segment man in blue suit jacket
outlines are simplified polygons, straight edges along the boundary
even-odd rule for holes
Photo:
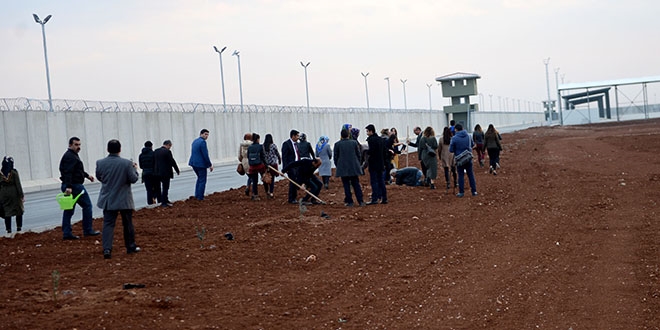
[[[207,147],[206,141],[209,135],[209,131],[206,129],[202,129],[198,138],[193,141],[191,149],[191,156],[188,163],[193,169],[197,177],[195,192],[195,198],[198,200],[204,200],[205,188],[207,180],[207,174],[206,170],[208,167],[212,173],[213,169],[213,165],[210,160]]]

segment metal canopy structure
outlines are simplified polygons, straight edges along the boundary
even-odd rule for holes
[[[564,100],[567,107],[570,99],[574,99],[573,104],[587,103],[592,102],[603,102],[603,95],[606,96],[605,102],[609,104],[608,92],[609,88],[615,87],[615,101],[616,105],[617,121],[620,121],[619,112],[619,102],[618,98],[619,94],[618,86],[635,85],[642,85],[643,99],[643,110],[646,118],[648,118],[648,103],[647,84],[660,82],[660,76],[650,76],[648,77],[621,79],[607,80],[591,82],[575,83],[562,84],[558,86],[557,91],[559,100]],[[562,96],[562,91],[578,90],[583,88],[586,92]],[[563,126],[562,104],[560,101],[559,108],[561,124]],[[589,90],[594,88],[601,88],[596,90]],[[611,118],[607,113],[606,117]]]

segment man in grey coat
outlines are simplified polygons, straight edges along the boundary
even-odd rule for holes
[[[134,207],[134,202],[130,185],[138,181],[137,165],[131,161],[120,157],[121,145],[117,139],[111,139],[107,145],[107,150],[109,155],[105,158],[96,161],[96,177],[102,184],[97,204],[99,208],[103,209],[104,223],[102,236],[103,246],[103,254],[105,259],[111,259],[114,230],[118,214],[121,213],[125,246],[128,254],[139,252],[140,248],[135,244],[135,234],[132,219],[132,214]]]
[[[336,168],[336,176],[341,178],[344,189],[345,197],[345,206],[350,207],[354,206],[351,191],[351,185],[354,189],[357,201],[360,206],[365,206],[363,199],[363,194],[358,177],[363,174],[360,162],[360,149],[357,141],[349,138],[349,132],[346,130],[341,130],[341,140],[335,143],[334,148],[334,161]]]

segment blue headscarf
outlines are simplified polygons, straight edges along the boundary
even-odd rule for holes
[[[328,144],[329,140],[329,137],[324,135],[319,138],[319,139],[316,146],[316,154],[318,155],[326,144]]]
[[[351,128],[350,133],[352,139],[357,141],[359,136],[360,130],[357,128]]]
[[[352,127],[352,125],[347,123],[348,124],[344,124],[342,127],[342,130],[346,130],[350,132],[350,131]]]

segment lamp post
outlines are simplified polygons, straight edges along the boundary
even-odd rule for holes
[[[371,109],[370,108],[369,103],[368,89],[367,80],[367,76],[369,75],[368,71],[366,74],[361,72],[361,74],[364,78],[365,85],[366,99],[367,110]]]
[[[400,80],[402,83],[403,87],[404,105],[404,110],[407,110],[406,90],[405,85],[407,81],[407,79],[400,79]]]
[[[240,103],[242,113],[244,111],[243,107],[243,103],[242,84],[241,72],[240,57],[240,52],[237,50],[236,49],[232,55],[237,57],[238,61],[238,65],[239,83]]]
[[[383,79],[387,81],[388,91],[388,95],[389,109],[390,113],[392,110],[391,99],[390,82],[390,78],[388,77],[386,77]]]
[[[551,100],[549,82],[549,78],[548,65],[550,61],[550,58],[548,58],[543,60],[543,62],[545,66],[546,75],[547,95],[547,100],[546,107],[548,115],[548,121],[551,122],[552,120],[552,114],[551,110],[552,110]]]
[[[223,72],[222,55],[223,51],[227,48],[226,46],[219,50],[216,46],[213,46],[214,50],[218,53],[219,57],[220,64],[221,82],[222,89],[223,107],[223,108],[226,113],[226,99],[225,95],[224,76]]]
[[[427,88],[428,88],[429,98],[429,110],[432,110],[432,97],[431,88],[432,84],[426,84]]]
[[[39,18],[37,14],[33,14],[33,17],[36,23],[40,24],[42,29],[43,44],[46,70],[47,82],[48,93],[49,103],[49,111],[53,111],[52,100],[50,80],[49,74],[49,70],[47,54],[46,40],[45,29],[45,25],[50,19],[53,16],[51,15],[46,16],[43,21]]]
[[[560,125],[563,125],[562,109],[560,108],[562,107],[561,100],[562,100],[560,92],[558,88],[559,84],[559,72],[560,68],[555,68],[554,73],[555,71],[555,77],[557,96],[557,104],[559,112],[559,119]]]
[[[308,83],[307,72],[307,68],[310,64],[312,62],[307,62],[307,64],[305,64],[301,61],[300,63],[303,68],[304,68],[305,78],[305,86],[306,94],[307,110],[308,114],[310,111],[309,102]]]

